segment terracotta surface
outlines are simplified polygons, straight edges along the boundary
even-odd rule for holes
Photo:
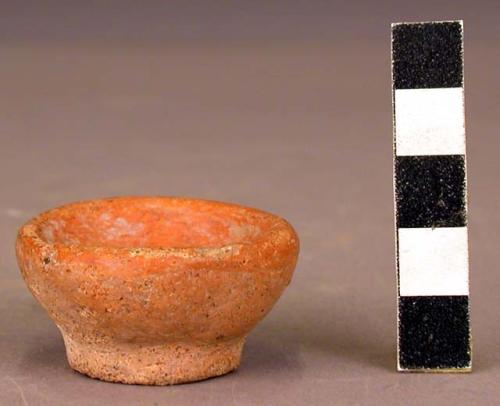
[[[127,383],[163,385],[198,380],[227,373],[238,367],[245,338],[254,326],[267,314],[290,281],[297,259],[299,246],[297,235],[291,226],[281,218],[261,211],[240,206],[202,200],[167,198],[130,197],[90,201],[72,204],[43,213],[22,227],[17,238],[17,253],[20,269],[31,291],[58,326],[63,336],[69,363],[76,370],[98,379]]]

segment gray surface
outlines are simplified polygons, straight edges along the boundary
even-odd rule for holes
[[[379,3],[374,9],[359,3],[295,2],[240,2],[231,6],[150,2],[142,7],[133,2],[52,2],[5,6],[0,27],[2,94],[0,101],[0,363],[0,404],[67,405],[169,404],[174,405],[438,404],[497,404],[500,373],[498,309],[500,280],[496,258],[499,224],[498,156],[500,152],[498,120],[499,11],[498,2],[408,3]],[[296,227],[302,242],[301,256],[293,282],[272,312],[249,337],[240,370],[224,377],[175,387],[143,387],[104,383],[81,376],[68,367],[60,334],[26,289],[17,269],[13,247],[17,227],[42,210],[78,199],[131,194],[184,195],[230,201],[262,208],[282,215]],[[466,102],[469,166],[472,321],[475,344],[474,372],[469,375],[403,375],[395,372],[395,281],[393,249],[389,21],[464,18],[466,38]]]

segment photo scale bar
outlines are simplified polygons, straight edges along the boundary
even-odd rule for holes
[[[466,183],[466,165],[463,76],[463,30],[461,21],[414,23],[392,24],[392,61],[394,132],[394,172],[398,291],[398,370],[403,371],[468,371],[471,367],[467,224]]]

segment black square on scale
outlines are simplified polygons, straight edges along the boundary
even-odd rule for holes
[[[446,369],[469,368],[471,363],[468,296],[411,296],[413,297],[399,297],[399,363],[401,369],[415,370],[422,369]]]
[[[461,227],[466,225],[465,166],[465,158],[461,155],[443,155],[441,156],[397,156],[395,161],[397,224],[397,228],[436,227]]]
[[[463,81],[462,36],[462,26],[460,22],[406,23],[394,25],[392,29],[393,79],[395,89],[437,88],[462,87]]]

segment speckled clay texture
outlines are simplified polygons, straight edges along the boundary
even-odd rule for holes
[[[64,206],[41,214],[20,229],[16,245],[19,266],[29,288],[62,332],[70,365],[76,370],[95,378],[117,382],[161,385],[193,381],[224,374],[238,367],[245,338],[250,331],[270,310],[290,281],[297,260],[299,244],[295,231],[285,220],[265,212],[236,205],[201,200],[159,197],[131,197],[89,201]]]

